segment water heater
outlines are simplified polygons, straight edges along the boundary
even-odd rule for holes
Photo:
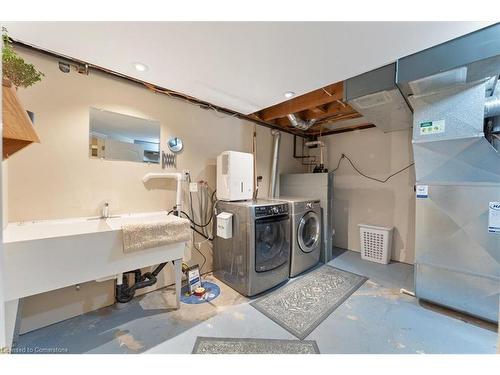
[[[235,201],[252,199],[253,195],[253,155],[249,153],[238,152],[234,151],[225,151],[217,157],[217,199],[225,201]]]

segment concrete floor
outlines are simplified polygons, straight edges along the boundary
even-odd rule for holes
[[[381,265],[361,260],[358,252],[339,252],[330,264],[336,267],[369,277],[368,281],[315,329],[306,339],[316,341],[321,353],[495,353],[497,342],[495,326],[474,321],[464,321],[463,317],[440,309],[432,309],[422,306],[415,298],[399,293],[400,288],[413,289],[413,266],[401,263]],[[249,305],[250,300],[217,281],[221,288],[221,295],[210,303],[198,305],[183,305],[179,311],[169,309],[173,302],[172,290],[164,289],[142,296],[123,306],[112,306],[49,326],[20,336],[18,342],[18,351],[22,353],[37,348],[54,348],[72,353],[190,353],[197,336],[288,339],[297,338]],[[208,280],[214,279],[207,275]]]

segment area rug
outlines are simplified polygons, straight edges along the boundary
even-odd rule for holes
[[[319,350],[315,341],[284,340],[276,339],[233,338],[197,337],[192,354],[319,354]]]
[[[367,278],[350,272],[338,269],[328,265],[325,265],[317,269],[258,299],[250,304],[255,308],[301,340],[308,336],[317,326],[339,306],[367,280]]]

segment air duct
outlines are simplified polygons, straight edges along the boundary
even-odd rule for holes
[[[317,120],[313,119],[306,121],[296,117],[295,114],[288,114],[287,117],[289,120],[292,126],[301,130],[308,130],[316,121]]]
[[[381,129],[382,131],[387,132],[405,129],[409,129],[412,124],[412,114],[410,109],[396,85],[396,64],[394,63],[385,66],[349,79],[344,82],[344,99],[357,111],[362,114],[365,119]]]
[[[500,232],[493,218],[492,209],[500,199],[500,154],[485,137],[484,119],[500,114],[497,96],[490,97],[497,77],[500,72],[500,24],[498,24],[404,58],[397,61],[397,79],[398,85],[413,109],[413,147],[416,183],[415,266],[415,291],[418,298],[449,307],[494,322],[498,321],[500,273]],[[498,118],[493,117],[488,126],[495,130]]]
[[[280,137],[281,133],[277,130],[273,130],[271,134],[273,135],[273,150],[272,161],[270,181],[269,190],[269,194],[268,194],[270,198],[275,198],[277,194],[276,193],[276,188],[278,176],[279,151],[280,147]]]
[[[495,117],[496,116],[500,116],[500,95],[496,96],[494,96],[487,99],[485,103],[484,114],[485,118]]]

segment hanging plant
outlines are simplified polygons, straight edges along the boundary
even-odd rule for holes
[[[16,88],[21,87],[27,88],[40,81],[44,75],[44,74],[36,69],[33,64],[28,63],[16,53],[9,38],[6,27],[2,27],[2,37],[3,41],[2,56],[2,73],[3,77],[11,81]]]

